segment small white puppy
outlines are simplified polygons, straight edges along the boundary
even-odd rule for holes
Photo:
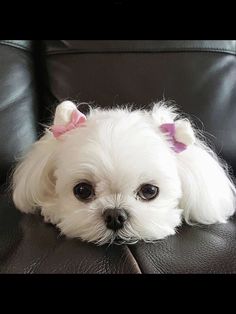
[[[15,205],[24,213],[33,213],[39,207],[46,221],[55,224],[67,237],[75,237],[101,245],[116,240],[120,242],[133,243],[139,240],[150,241],[160,239],[175,233],[175,228],[181,224],[182,218],[188,223],[199,223],[203,224],[224,223],[235,211],[236,190],[231,179],[226,166],[204,142],[198,131],[194,129],[189,120],[182,118],[174,106],[168,107],[164,102],[156,103],[151,111],[120,109],[106,110],[92,109],[86,118],[71,101],[64,101],[56,109],[53,125],[46,130],[42,138],[34,144],[24,159],[18,164],[13,177],[13,197]]]

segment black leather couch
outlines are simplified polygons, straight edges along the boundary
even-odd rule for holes
[[[133,41],[117,40],[38,41],[0,40],[0,181],[1,185],[0,200],[0,273],[159,273],[236,273],[236,221],[234,217],[226,224],[193,227],[185,225],[180,228],[178,233],[154,244],[139,243],[131,246],[117,245],[100,247],[77,240],[69,240],[59,234],[58,230],[50,224],[45,224],[40,216],[22,214],[14,207],[8,187],[10,174],[16,159],[42,133],[42,124],[50,121],[51,115],[59,101],[67,99],[96,103],[104,107],[128,103],[142,106],[163,98],[175,100],[183,110],[192,115],[195,123],[209,133],[208,137],[222,157],[232,166],[232,171],[236,170],[236,41]]]

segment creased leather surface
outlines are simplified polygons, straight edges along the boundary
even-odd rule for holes
[[[236,216],[228,222],[229,223],[207,226],[190,226],[184,225],[177,234],[156,242],[155,244],[140,243],[130,247],[131,251],[134,255],[143,273],[153,273],[162,274],[166,273],[170,274],[203,273],[217,273],[221,274],[230,273],[236,273]]]
[[[25,51],[11,46],[0,44],[0,144],[0,184],[6,180],[6,174],[8,174],[14,162],[22,152],[27,150],[29,146],[36,138],[36,132],[37,126],[36,122],[37,116],[37,111],[35,94],[34,69],[32,55]]]
[[[7,196],[1,196],[0,201],[0,273],[25,273],[29,274],[52,273],[72,273],[119,274],[137,273],[162,274],[169,273],[173,274],[184,273],[236,273],[236,217],[226,224],[207,226],[189,226],[185,225],[179,229],[177,234],[151,244],[142,242],[128,247],[113,245],[100,247],[73,239],[67,239],[59,234],[58,230],[50,224],[45,224],[40,216],[22,214],[14,208],[13,204]]]
[[[33,48],[34,44],[33,46],[33,41],[29,40],[0,40],[0,45],[4,45],[14,47],[18,49],[22,49],[27,51],[32,52]]]
[[[16,210],[9,198],[5,195],[0,197],[0,273],[23,273],[28,274],[53,273],[57,274],[70,273],[78,273],[115,274],[119,273],[121,274],[132,273],[136,274],[140,273],[139,267],[127,246],[106,246],[100,247],[73,239],[73,240],[60,236],[58,231],[53,225],[44,223],[42,217],[35,215],[25,215]]]

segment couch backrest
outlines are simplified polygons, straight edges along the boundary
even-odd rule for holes
[[[213,41],[184,41],[116,40],[63,40],[61,41],[46,41],[46,57],[49,82],[48,90],[59,101],[68,98],[87,102],[91,101],[104,107],[118,104],[131,103],[139,106],[146,105],[153,101],[161,100],[164,96],[166,100],[175,100],[182,110],[191,115],[198,127],[210,133],[208,138],[219,153],[236,169],[236,41],[219,40]]]
[[[59,41],[45,41],[40,45],[36,45],[40,50],[40,61],[32,52],[33,43],[26,41],[0,41],[0,138],[1,142],[0,157],[0,173],[2,179],[17,154],[26,149],[36,137],[39,118],[37,109],[40,102],[39,113],[47,123],[57,103],[65,99],[69,99],[84,102],[93,102],[103,107],[131,103],[138,107],[147,105],[151,102],[163,99],[175,101],[183,111],[191,115],[196,124],[201,128],[213,135],[208,137],[221,155],[236,169],[236,158],[235,154],[236,140],[236,41],[184,41],[116,40],[63,40]],[[35,60],[40,71],[34,70]],[[44,101],[38,101],[43,97]]]

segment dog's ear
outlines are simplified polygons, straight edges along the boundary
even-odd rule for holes
[[[177,167],[182,186],[182,197],[180,201],[180,207],[184,210],[183,214],[185,219],[188,223],[192,223],[197,222],[206,224],[210,224],[218,222],[224,222],[234,213],[236,206],[236,190],[228,171],[227,165],[221,160],[217,156],[209,146],[201,138],[188,119],[183,118],[177,111],[175,107],[168,107],[163,104],[155,106],[152,115],[162,134],[164,133],[168,142],[172,149],[172,152],[176,158]],[[174,124],[175,133],[173,136],[173,128],[167,127]],[[183,145],[178,147],[178,143],[184,144]]]
[[[45,135],[40,140],[33,144],[30,150],[26,155],[21,162],[19,162],[13,174],[13,200],[15,204],[21,211],[28,212],[33,212],[38,207],[44,207],[48,202],[52,202],[55,195],[55,189],[54,164],[56,149],[60,142],[54,137],[52,132],[47,129]],[[65,125],[70,121],[72,112],[76,109],[76,105],[69,101],[65,101],[58,105],[55,112],[53,124]]]
[[[24,212],[33,212],[38,207],[43,207],[48,201],[53,199],[55,183],[53,163],[53,154],[57,144],[55,139],[48,133],[43,136],[40,140],[33,144],[30,150],[26,155],[21,162],[19,162],[13,174],[13,200],[17,208]]]
[[[188,223],[195,222],[206,224],[210,224],[218,222],[225,222],[234,213],[236,205],[236,190],[228,171],[227,164],[220,160],[217,156],[204,142],[199,139],[197,139],[194,145],[190,146],[187,150],[180,154],[177,154],[177,162],[178,170],[182,185],[183,195],[179,206],[184,210],[184,218]]]

